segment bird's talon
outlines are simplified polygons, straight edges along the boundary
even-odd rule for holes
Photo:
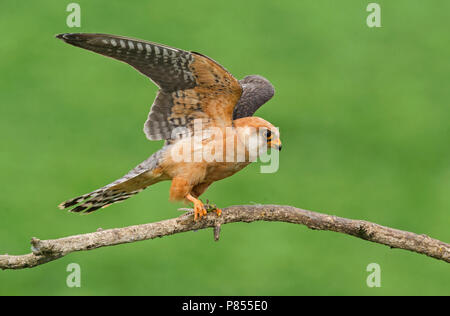
[[[202,207],[198,207],[198,208],[196,207],[194,211],[194,219],[195,221],[200,220],[201,220],[201,218],[207,214],[206,210]]]
[[[202,220],[200,219],[208,214],[207,213],[212,211],[216,213],[218,217],[222,215],[222,210],[218,208],[215,204],[209,203],[211,202],[207,199],[205,204],[200,200],[196,198],[195,198],[191,195],[189,194],[185,197],[194,204],[194,221]]]
[[[207,212],[205,208],[203,203],[199,200],[199,202],[194,205],[194,221],[201,220],[203,216],[204,216],[208,213]]]

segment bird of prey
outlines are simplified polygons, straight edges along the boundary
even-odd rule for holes
[[[195,52],[187,51],[152,42],[119,36],[103,34],[72,33],[74,34],[60,34],[56,37],[72,45],[127,63],[149,78],[160,88],[144,125],[144,132],[149,140],[165,140],[163,148],[156,152],[121,178],[94,191],[66,201],[60,204],[58,208],[76,212],[89,213],[117,202],[123,201],[160,181],[171,180],[170,200],[192,202],[194,210],[194,220],[200,220],[207,212],[207,207],[199,200],[199,196],[214,182],[230,176],[239,171],[253,161],[249,158],[252,151],[271,148],[281,150],[279,130],[266,120],[253,116],[254,112],[274,95],[274,88],[268,80],[258,75],[247,76],[239,81],[223,67],[209,57]],[[201,153],[205,147],[214,148],[211,152],[221,159],[206,159]],[[236,159],[239,148],[244,152],[243,159]],[[214,208],[219,216],[222,210]],[[200,134],[196,130],[196,126],[200,126]],[[182,151],[182,157],[189,159],[178,159]],[[227,144],[232,143],[231,149]]]

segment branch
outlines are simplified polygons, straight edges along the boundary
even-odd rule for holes
[[[0,255],[0,269],[16,269],[31,268],[63,257],[72,252],[87,250],[156,238],[199,229],[214,228],[214,239],[218,240],[220,232],[220,225],[236,222],[273,221],[284,222],[304,225],[311,229],[333,231],[353,236],[369,241],[426,255],[450,263],[450,245],[427,236],[382,226],[377,224],[361,220],[353,220],[304,210],[290,206],[268,205],[244,205],[242,206],[232,206],[224,209],[220,217],[213,213],[209,213],[199,221],[194,222],[192,212],[183,215],[179,217],[159,222],[99,231],[95,232],[51,240],[32,239],[32,253],[20,256]]]

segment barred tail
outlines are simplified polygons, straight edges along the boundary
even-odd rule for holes
[[[121,202],[138,193],[142,191],[143,189],[128,192],[124,191],[114,190],[102,188],[92,192],[69,200],[62,203],[58,206],[61,209],[67,209],[73,206],[77,205],[77,206],[68,210],[71,212],[79,212],[90,213],[99,209],[104,208],[114,203]],[[82,203],[79,205],[76,204]]]
[[[73,198],[62,203],[58,207],[61,209],[67,209],[71,212],[77,212],[90,213],[99,209],[104,208],[114,203],[121,202],[142,191],[149,186],[165,179],[159,167],[159,164],[162,159],[163,149],[154,154],[148,159],[139,165],[121,178],[101,188],[89,193]]]

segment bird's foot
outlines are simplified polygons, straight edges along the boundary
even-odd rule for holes
[[[205,208],[203,203],[199,200],[198,199],[195,203],[194,201],[194,221],[196,221],[200,219],[204,216],[207,215],[207,211]]]
[[[207,211],[204,205],[201,200],[198,199],[193,197],[193,196],[189,194],[185,197],[194,204],[194,221],[196,221],[200,219],[207,214]]]
[[[199,220],[204,216],[206,216],[208,212],[212,211],[216,213],[218,215],[216,216],[221,216],[222,212],[222,210],[218,208],[215,204],[211,204],[207,199],[205,204],[200,200],[194,197],[190,194],[189,193],[186,197],[187,200],[191,201],[194,205],[194,219],[195,221]]]

